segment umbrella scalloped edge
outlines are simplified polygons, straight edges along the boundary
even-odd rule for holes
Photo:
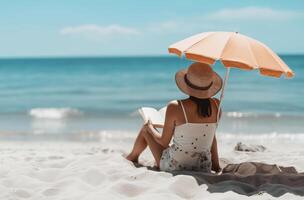
[[[175,54],[179,56],[180,57],[182,57],[183,52],[182,52],[179,50],[175,48],[168,48],[169,53]]]
[[[187,59],[199,62],[206,63],[212,65],[216,62],[216,59],[214,58],[212,58],[196,54],[190,53],[185,53],[185,56]]]
[[[260,73],[261,74],[266,76],[277,77],[275,78],[280,78],[283,73],[284,72],[272,70],[261,68],[259,69]]]
[[[221,61],[225,67],[236,68],[238,68],[244,70],[248,70],[259,69],[261,75],[273,77],[280,78],[282,74],[284,74],[286,78],[291,78],[294,76],[294,72],[291,71],[285,72],[274,70],[267,69],[260,67],[261,68],[254,67],[242,62],[234,61],[221,60]],[[190,60],[198,62],[206,63],[212,65],[214,64],[217,59],[212,58],[190,53],[185,53],[185,57]],[[182,57],[183,52],[175,48],[170,48],[168,49],[169,53],[177,54],[180,57]]]
[[[229,67],[238,68],[245,70],[252,70],[256,68],[257,67],[254,67],[242,62],[236,61],[221,60],[221,61],[225,67]]]

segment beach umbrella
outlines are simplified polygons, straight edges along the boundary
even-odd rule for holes
[[[185,55],[187,59],[212,65],[218,60],[226,67],[226,73],[223,86],[220,97],[220,103],[222,102],[225,88],[229,77],[230,68],[237,68],[245,70],[251,70],[258,69],[262,75],[280,78],[283,75],[288,78],[294,77],[294,72],[288,67],[280,57],[264,44],[254,39],[236,32],[203,32],[180,41],[169,46],[168,51],[179,56]]]

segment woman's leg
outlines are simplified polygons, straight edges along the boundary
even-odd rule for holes
[[[126,158],[127,159],[133,162],[138,162],[138,158],[143,151],[144,151],[147,146],[147,144],[143,135],[146,130],[145,126],[143,126],[140,131],[135,141],[133,148],[131,152]]]
[[[159,167],[160,161],[162,154],[162,153],[165,148],[157,142],[153,136],[147,131],[146,130],[143,134],[144,137],[146,142],[150,149],[153,155],[157,165],[157,167]]]
[[[147,126],[143,126],[136,139],[132,151],[126,158],[131,161],[136,162],[138,161],[138,158],[143,151],[144,151],[147,146],[148,145],[155,159],[157,166],[159,166],[160,159],[163,151],[165,148],[161,145],[155,141],[154,137],[149,132]]]

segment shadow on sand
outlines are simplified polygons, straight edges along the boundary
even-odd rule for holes
[[[219,175],[210,173],[206,173],[190,171],[176,171],[174,172],[170,172],[173,176],[180,175],[187,175],[191,176],[195,178],[199,185],[204,184],[208,185],[208,191],[212,193],[221,193],[229,191],[233,191],[239,194],[245,195],[247,196],[258,195],[263,193],[267,193],[275,197],[283,196],[286,193],[290,193],[301,196],[304,196],[304,173],[290,173],[270,174],[266,174],[258,173],[253,175],[245,176],[240,176],[233,173],[224,173]],[[150,170],[159,171],[159,169],[155,167],[149,167],[136,163],[135,166],[138,167],[146,167]]]

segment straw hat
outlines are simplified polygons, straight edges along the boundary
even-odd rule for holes
[[[222,80],[220,76],[215,72],[213,70],[211,66],[207,64],[203,63],[196,62],[191,64],[188,68],[178,71],[175,76],[176,83],[179,89],[186,94],[192,96],[199,98],[209,98],[213,96],[217,93],[219,92],[222,87]]]

